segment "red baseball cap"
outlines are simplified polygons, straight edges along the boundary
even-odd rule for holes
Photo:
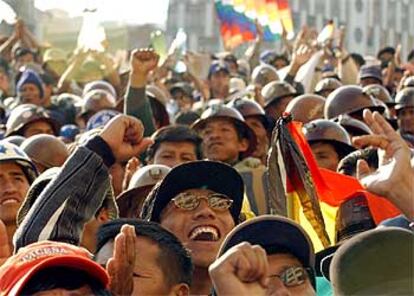
[[[19,250],[18,253],[9,258],[0,268],[0,295],[17,296],[28,281],[37,273],[45,268],[62,266],[63,267],[69,267],[84,271],[107,287],[109,282],[109,277],[105,269],[91,259],[93,254],[83,248],[65,243],[49,241],[43,241],[31,244]]]

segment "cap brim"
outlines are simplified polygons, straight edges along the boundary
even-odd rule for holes
[[[195,161],[182,164],[172,169],[164,178],[157,189],[153,210],[151,216],[151,220],[159,222],[161,212],[176,195],[186,190],[193,189],[207,189],[227,196],[234,201],[229,211],[237,224],[242,204],[244,192],[244,186],[242,178],[236,170],[230,166],[224,163],[211,161]]]
[[[20,292],[33,276],[40,271],[47,268],[54,267],[67,267],[79,270],[84,271],[92,277],[96,279],[105,287],[107,287],[109,282],[109,277],[105,269],[90,259],[79,257],[81,256],[57,256],[55,257],[51,257],[34,266],[21,278],[15,284],[8,295],[11,296],[16,296],[20,295]]]
[[[155,184],[154,185],[150,185],[137,188],[133,188],[125,191],[116,197],[116,203],[118,207],[119,213],[119,218],[139,218],[139,213],[142,206],[146,197],[151,190]],[[130,212],[136,212],[136,216],[132,217],[128,217]]]
[[[364,76],[364,74],[360,76],[359,79],[365,79],[370,78],[375,79],[381,82],[382,82],[382,78],[379,78],[378,76],[370,74],[365,74]]]
[[[332,258],[332,257],[338,248],[339,248],[340,244],[337,244],[337,245],[329,247],[316,253],[315,258],[315,267],[316,275],[319,276],[324,276],[328,281],[329,279],[329,268]]]
[[[246,241],[255,245],[259,245],[265,249],[267,253],[272,253],[278,250],[285,252],[288,251],[293,255],[306,267],[314,267],[315,258],[313,246],[309,238],[306,234],[296,223],[289,219],[284,217],[271,215],[264,215],[249,220],[235,227],[226,237],[219,250],[218,257],[219,257],[232,247],[242,242]]]

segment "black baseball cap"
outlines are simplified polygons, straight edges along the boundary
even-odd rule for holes
[[[242,242],[248,242],[255,245],[259,245],[265,249],[267,254],[274,254],[280,252],[288,252],[295,256],[305,267],[314,267],[315,258],[314,249],[310,239],[301,226],[292,220],[281,216],[269,215],[261,215],[261,216],[250,219],[238,225],[227,235],[220,248],[218,255],[219,257],[232,247]]]
[[[238,223],[242,205],[244,193],[244,183],[239,173],[233,168],[225,163],[213,161],[202,160],[185,163],[175,167],[170,171],[160,183],[159,182],[147,198],[147,202],[151,203],[150,209],[142,216],[151,221],[160,222],[160,215],[162,211],[177,194],[189,189],[208,189],[212,191],[226,195],[233,200],[230,212],[236,224]]]

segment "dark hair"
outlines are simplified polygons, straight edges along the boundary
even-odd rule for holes
[[[32,55],[35,60],[37,54],[30,49],[22,47],[20,47],[16,49],[14,53],[14,59],[17,59],[25,55],[30,54]]]
[[[31,295],[43,291],[60,288],[60,289],[73,290],[78,289],[86,285],[90,287],[93,295],[111,295],[99,281],[91,276],[85,271],[69,267],[59,266],[54,267],[50,267],[39,271],[34,275],[30,279],[24,286],[19,295]]]
[[[366,63],[365,60],[362,55],[361,55],[357,53],[351,53],[350,56],[356,64],[360,67],[364,65]]]
[[[414,49],[412,49],[409,53],[407,57],[407,61],[411,61],[409,60],[414,59]]]
[[[377,58],[380,59],[380,57],[384,54],[388,53],[389,54],[394,55],[396,51],[395,48],[388,46],[386,47],[385,47],[379,50],[377,54]]]
[[[287,65],[289,64],[289,60],[287,56],[285,55],[287,54],[276,54],[272,60],[271,64],[272,63],[273,64],[278,60],[283,60]]]
[[[197,112],[191,111],[180,111],[175,115],[174,120],[176,124],[191,126],[194,122],[200,118],[200,116]]]
[[[190,142],[194,144],[195,148],[195,152],[198,160],[202,158],[201,148],[201,144],[202,140],[194,131],[187,126],[183,125],[170,125],[162,128],[156,131],[152,136],[154,142],[147,150],[147,160],[153,159],[157,150],[159,149],[160,145],[164,142]]]
[[[134,227],[137,234],[144,237],[148,238],[156,243],[160,250],[158,260],[162,271],[166,278],[170,286],[180,283],[184,283],[191,286],[193,267],[191,257],[187,249],[184,248],[180,241],[176,238],[174,234],[163,228],[158,223],[134,219],[116,219],[102,225],[99,229],[97,235],[97,252],[109,241],[114,240],[120,231],[123,225],[128,224]]]
[[[365,149],[357,150],[349,154],[340,161],[338,165],[337,171],[342,174],[352,176],[356,176],[357,162],[360,158],[366,161],[370,167],[377,169],[378,167],[378,159],[377,150],[372,148],[367,148]]]
[[[326,143],[331,144],[338,156],[339,161],[343,159],[352,152],[350,150],[348,147],[341,143],[335,141],[331,141],[327,140],[326,141],[322,140],[321,142],[325,142]]]
[[[151,108],[155,122],[161,127],[163,127],[169,125],[170,121],[169,120],[169,116],[164,105],[160,102],[154,97],[149,95],[147,95]]]

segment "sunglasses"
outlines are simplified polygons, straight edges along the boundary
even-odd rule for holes
[[[309,278],[310,268],[306,268],[302,267],[292,266],[283,271],[281,274],[277,275],[271,275],[270,278],[278,277],[283,283],[286,287],[295,287],[301,285],[306,282]]]
[[[202,199],[208,200],[208,206],[212,209],[216,211],[224,211],[230,208],[233,202],[230,198],[223,194],[215,193],[210,194],[206,196],[202,196],[196,195],[192,193],[180,193],[174,198],[172,200],[175,206],[181,209],[189,211],[196,209],[200,204]]]

